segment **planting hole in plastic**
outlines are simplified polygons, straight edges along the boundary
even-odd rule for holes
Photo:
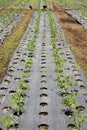
[[[70,70],[70,68],[64,68],[64,70]]]
[[[41,66],[41,69],[45,69],[47,67],[45,66]]]
[[[14,60],[19,60],[19,58],[14,58]]]
[[[3,112],[3,113],[7,113],[7,112],[11,111],[12,108],[9,106],[5,107],[2,108]]]
[[[48,95],[44,93],[39,96],[41,97],[47,97]]]
[[[6,81],[4,81],[7,86],[11,81],[10,81],[6,79],[4,80]]]
[[[13,70],[15,67],[13,66],[11,66],[8,68]]]
[[[85,107],[83,106],[77,106],[76,109],[80,111],[86,110],[85,109]]]
[[[47,77],[45,75],[41,75],[41,78]]]
[[[19,54],[21,52],[18,51],[15,53]]]
[[[13,72],[15,71],[12,69],[7,70],[12,73]]]
[[[45,61],[47,59],[42,58],[41,61]]]
[[[43,47],[45,47],[45,44],[40,45]]]
[[[68,56],[71,55],[67,53],[66,55]]]
[[[71,93],[65,92],[60,92],[59,95],[63,97],[70,94]]]
[[[47,56],[43,55],[41,57],[45,58]]]
[[[14,90],[9,91],[10,94],[13,94],[17,92]]]
[[[49,114],[46,112],[41,112],[38,114],[42,117],[45,117]]]
[[[43,87],[39,89],[43,90],[47,90],[47,88],[45,87]]]
[[[66,116],[72,116],[73,111],[69,110],[66,110],[65,113]]]
[[[46,107],[47,107],[48,103],[44,102],[43,102],[39,104],[41,105],[39,106]]]
[[[21,62],[25,62],[24,58],[23,60],[22,58]]]
[[[43,55],[46,53],[44,52],[40,53]]]
[[[12,78],[14,76],[8,73],[7,76],[7,78]]]
[[[41,62],[41,64],[46,64],[46,62]]]
[[[3,98],[5,95],[4,94],[0,94],[0,98]]]
[[[15,111],[13,114],[16,116],[18,116],[18,117],[22,115],[23,112],[20,110],[19,112]]]
[[[41,83],[46,83],[46,80],[41,80]]]
[[[26,53],[22,54],[25,56],[28,54]]]
[[[7,91],[9,89],[5,87],[1,87],[3,88],[0,88],[1,91]]]
[[[57,44],[60,46],[62,44]]]
[[[19,71],[23,71],[23,68],[19,69],[16,69]]]
[[[20,125],[16,123],[16,124],[11,125],[8,130],[17,130],[19,126]]]
[[[69,57],[67,58],[72,60],[72,57]]]
[[[78,74],[79,70],[77,69],[73,69],[73,72],[76,74]]]
[[[74,124],[70,124],[67,126],[70,130],[74,130],[72,129],[77,130],[75,125]]]
[[[29,81],[28,80],[24,80],[24,82],[28,83]]]
[[[76,79],[77,82],[82,82],[84,81],[80,79]]]
[[[44,45],[45,45],[45,43],[41,43]]]
[[[82,76],[80,74],[76,74],[73,76]]]
[[[17,54],[18,57],[20,57],[20,54]]]
[[[14,80],[20,80],[20,78],[14,78]]]
[[[83,89],[87,89],[84,85],[80,85],[80,88]]]
[[[29,55],[33,55],[33,54],[32,50],[30,53],[29,51]]]
[[[19,62],[14,61],[16,62],[13,62],[13,64],[17,64]]]
[[[41,124],[38,126],[39,130],[48,130],[49,126],[46,124]]]

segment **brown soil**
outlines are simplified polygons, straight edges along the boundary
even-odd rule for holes
[[[55,10],[52,10],[56,13],[56,17],[57,16],[64,31],[66,38],[67,41],[70,46],[73,53],[80,67],[81,67],[83,71],[87,78],[87,30],[83,28],[83,26],[76,22],[76,20],[66,13],[62,7],[57,4],[53,4],[53,9]]]

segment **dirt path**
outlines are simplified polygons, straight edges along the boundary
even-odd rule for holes
[[[75,19],[74,19],[66,13],[65,12],[61,6],[57,5],[54,4],[54,11],[56,14],[56,15],[58,18],[62,27],[64,30],[66,38],[67,41],[70,46],[73,53],[79,65],[83,70],[86,76],[87,76],[87,30],[84,29],[80,24],[75,21]]]

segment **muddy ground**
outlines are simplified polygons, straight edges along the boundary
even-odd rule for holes
[[[53,10],[56,14],[56,16],[57,16],[64,31],[66,38],[67,41],[70,46],[71,49],[80,67],[81,67],[84,72],[87,78],[87,30],[85,29],[84,28],[84,27],[73,18],[65,12],[63,8],[61,6],[53,4]]]

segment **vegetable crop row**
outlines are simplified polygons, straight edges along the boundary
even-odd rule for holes
[[[49,23],[51,30],[51,38],[52,36],[51,44],[53,47],[53,54],[55,61],[56,65],[56,69],[55,71],[57,75],[58,82],[58,86],[61,90],[61,94],[62,98],[61,104],[64,104],[62,105],[67,106],[69,111],[72,111],[70,116],[69,117],[73,122],[73,128],[71,129],[76,130],[83,130],[82,126],[83,122],[87,122],[87,114],[80,110],[81,109],[76,109],[77,107],[78,104],[79,106],[77,99],[78,92],[75,89],[74,91],[74,87],[77,85],[73,83],[73,79],[72,76],[66,76],[63,71],[63,66],[65,61],[61,57],[59,54],[60,48],[57,47],[56,39],[57,37],[58,32],[57,31],[55,23],[54,25],[54,20],[51,15],[49,9],[48,11]],[[70,86],[71,88],[70,92],[68,92],[68,89]]]
[[[26,71],[24,71],[23,76],[24,79],[26,79],[26,80],[22,80],[21,79],[20,83],[16,86],[17,92],[13,94],[12,95],[8,100],[12,105],[14,109],[15,113],[16,111],[16,115],[15,117],[14,113],[8,114],[4,116],[0,116],[0,124],[2,124],[5,128],[9,129],[10,127],[14,127],[15,125],[16,120],[16,116],[19,117],[20,115],[20,114],[24,108],[24,103],[26,96],[26,91],[30,92],[28,91],[29,89],[29,83],[27,82],[27,77],[28,78],[29,78],[31,70],[32,65],[33,57],[29,57],[25,62],[25,67]],[[34,29],[34,35],[31,41],[29,41],[29,42],[26,49],[30,52],[28,53],[33,53],[33,52],[35,48],[35,44],[36,36],[39,32],[40,15],[40,10],[38,10],[38,16],[36,20],[36,23]]]

